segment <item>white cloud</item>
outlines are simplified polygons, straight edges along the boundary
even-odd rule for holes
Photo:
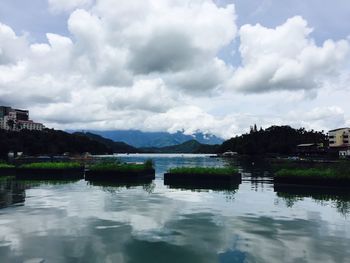
[[[25,38],[16,36],[15,32],[8,26],[1,23],[0,24],[0,65],[14,64],[24,56],[26,55],[27,48],[27,44]]]
[[[141,110],[153,112],[163,112],[174,106],[178,104],[177,99],[177,94],[172,91],[167,89],[162,79],[151,79],[149,80],[142,80],[136,81],[133,87],[121,88],[111,90],[111,94],[107,97],[108,104],[108,108],[112,110]]]
[[[53,127],[71,129],[137,129],[157,131],[162,130],[173,132],[180,130],[190,133],[200,130],[227,138],[246,131],[255,123],[264,127],[274,124],[288,124],[321,127],[339,125],[348,119],[345,103],[334,107],[326,102],[319,106],[302,104],[304,100],[317,101],[320,92],[318,88],[326,86],[330,90],[350,88],[346,85],[349,71],[344,65],[349,53],[349,40],[329,41],[318,47],[311,38],[311,30],[304,19],[296,16],[274,30],[260,26],[243,25],[239,31],[242,66],[235,68],[217,56],[223,48],[227,48],[237,35],[235,7],[231,5],[217,6],[212,0],[144,0],[120,0],[116,9],[116,0],[84,1],[58,1],[50,0],[50,8],[56,12],[71,12],[68,21],[69,37],[48,32],[46,43],[29,43],[25,36],[18,35],[8,26],[0,24],[0,104],[29,108],[34,119]],[[301,109],[293,110],[294,104],[303,105]],[[278,91],[279,92],[260,94],[264,91]],[[218,98],[226,98],[224,104]]]
[[[309,129],[319,130],[323,130],[327,131],[331,129],[339,127],[343,127],[346,123],[345,117],[345,113],[343,109],[337,106],[331,106],[327,107],[318,107],[314,108],[309,111],[305,112],[299,110],[295,110],[288,113],[287,119],[289,119],[291,123],[294,123],[294,126],[301,127],[305,127]]]
[[[71,11],[77,8],[86,7],[90,6],[94,1],[95,0],[48,0],[49,7],[52,12],[66,12]]]
[[[211,0],[191,1],[187,0],[165,1],[149,0],[145,1],[127,0],[118,2],[118,8],[113,8],[116,1],[100,0],[90,9],[75,9],[93,3],[89,1],[50,1],[49,3],[52,10],[59,11],[73,10],[68,21],[68,28],[73,37],[69,37],[47,33],[47,43],[39,43],[27,44],[24,37],[18,37],[9,26],[2,25],[0,33],[0,38],[7,40],[0,43],[5,58],[13,63],[1,65],[0,80],[0,101],[19,106],[32,108],[34,116],[39,112],[42,120],[52,123],[56,126],[81,123],[109,128],[114,127],[127,127],[123,124],[132,118],[133,125],[141,123],[137,118],[129,116],[139,114],[143,116],[165,112],[183,103],[185,97],[218,89],[223,81],[228,77],[230,68],[222,61],[216,57],[217,53],[235,37],[236,31],[234,5],[219,8]],[[18,57],[16,50],[11,47],[19,46]],[[67,110],[72,113],[64,114]]]
[[[235,72],[231,82],[231,86],[236,89],[246,92],[262,92],[280,90],[309,90],[321,88],[327,79],[332,78],[336,79],[341,73],[349,57],[350,51],[349,41],[345,40],[334,41],[330,40],[325,41],[322,46],[317,46],[310,36],[312,30],[303,18],[297,16],[287,20],[284,24],[273,29],[266,28],[258,24],[254,26],[250,25],[246,25],[242,26],[239,32],[241,42],[240,51],[242,58],[242,65]]]
[[[249,131],[249,127],[255,123],[258,123],[265,127],[275,124],[279,124],[281,119],[273,118],[266,118],[256,115],[241,113],[228,114],[224,116],[218,117],[208,113],[204,110],[196,106],[177,106],[164,113],[155,114],[147,118],[144,123],[144,127],[149,130],[152,130],[152,127],[158,127],[172,133],[181,130],[183,130],[185,134],[192,134],[198,131],[201,131],[205,133],[215,134],[223,138],[227,139],[239,134]]]

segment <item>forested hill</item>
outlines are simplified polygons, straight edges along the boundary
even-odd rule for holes
[[[22,152],[27,155],[48,154],[63,154],[64,152],[77,153],[89,152],[95,154],[128,153],[142,152],[165,153],[211,153],[224,152],[229,150],[243,154],[263,154],[267,153],[286,154],[290,154],[294,153],[297,145],[304,143],[327,143],[327,136],[322,132],[308,131],[303,128],[299,129],[294,129],[289,126],[273,126],[269,128],[257,130],[253,128],[250,133],[241,135],[226,141],[221,145],[210,145],[202,144],[195,140],[191,140],[178,145],[158,148],[154,147],[144,148],[138,149],[122,142],[116,142],[91,133],[80,133],[70,134],[59,130],[47,129],[43,131],[31,131],[25,130],[18,132],[12,132],[0,130],[0,159],[6,158],[9,151]]]
[[[194,153],[192,154],[200,153],[217,153],[220,146],[221,145],[212,145],[202,144],[195,140],[191,140],[178,145],[177,145],[158,148],[152,147],[154,148],[143,148],[139,149],[146,153]]]
[[[294,129],[289,126],[271,126],[270,128],[257,130],[256,128],[251,129],[250,133],[232,138],[224,142],[220,147],[219,152],[232,151],[242,154],[264,154],[268,153],[287,154],[294,153],[297,145],[304,143],[327,143],[327,137],[323,132],[319,132],[312,130],[308,131],[303,128],[298,129]]]
[[[193,140],[174,146],[159,148],[138,149],[122,142],[115,142],[109,139],[104,138],[98,135],[90,133],[77,133],[71,134],[63,131],[50,129],[46,129],[42,131],[33,131],[23,130],[19,132],[0,130],[0,159],[6,159],[9,151],[22,152],[26,155],[59,155],[68,152],[74,154],[80,154],[86,152],[93,154],[131,153],[143,152],[162,153],[216,153],[220,145],[205,145]]]
[[[64,152],[79,153],[89,152],[93,154],[100,154],[113,153],[112,148],[102,143],[83,135],[75,134],[70,134],[62,131],[50,129],[46,129],[43,131],[33,131],[23,130],[19,132],[8,131],[0,130],[0,159],[6,159],[9,151],[22,152],[27,155],[59,154],[63,154]]]
[[[89,132],[83,133],[78,132],[73,134],[74,135],[86,136],[87,137],[98,142],[99,142],[112,149],[113,153],[138,153],[141,151],[140,150],[123,142],[116,142],[112,140],[108,139],[105,138],[99,135],[94,134]]]

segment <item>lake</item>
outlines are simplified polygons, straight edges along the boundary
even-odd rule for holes
[[[9,178],[0,178],[0,262],[176,262],[338,262],[350,262],[350,192],[336,192],[328,193],[307,189],[274,189],[268,165],[264,160],[250,159],[235,159],[227,160],[209,157],[205,155],[120,155],[117,157],[125,161],[139,162],[150,158],[154,160],[156,168],[156,179],[150,184],[136,186],[114,185],[92,185],[85,181],[69,182],[29,182],[19,181]],[[169,167],[184,166],[213,166],[234,165],[238,166],[243,176],[243,182],[239,186],[223,190],[171,188],[163,185],[163,174]]]

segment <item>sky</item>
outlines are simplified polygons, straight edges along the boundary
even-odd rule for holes
[[[350,29],[349,24],[350,4],[347,0],[145,0],[0,0],[0,105],[29,109],[31,118],[56,129],[93,129],[104,130],[137,129],[145,131],[162,131],[175,132],[181,130],[188,134],[200,131],[217,135],[226,139],[249,131],[250,126],[255,124],[264,128],[274,125],[289,125],[293,127],[327,131],[339,127],[350,126]]]

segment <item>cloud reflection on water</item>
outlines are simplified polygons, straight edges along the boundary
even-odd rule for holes
[[[1,262],[23,262],[30,259],[41,258],[49,262],[218,262],[316,262],[345,262],[350,256],[347,246],[350,242],[350,225],[347,217],[332,205],[334,200],[324,200],[322,204],[312,198],[303,196],[291,206],[286,205],[284,197],[275,193],[270,184],[260,188],[252,187],[251,183],[246,182],[239,186],[239,190],[227,191],[170,189],[163,185],[163,180],[159,176],[151,185],[131,186],[94,186],[83,181],[63,184],[26,184],[23,191],[25,198],[20,206],[10,206],[0,210],[0,254]],[[349,200],[343,200],[345,204],[349,204]],[[334,201],[341,202],[336,196]],[[166,160],[161,168],[166,167]]]

